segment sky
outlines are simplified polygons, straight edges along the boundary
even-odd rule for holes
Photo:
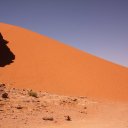
[[[11,24],[22,27],[47,36],[74,47],[84,51],[118,64],[128,67],[128,0],[0,0],[0,22]]]

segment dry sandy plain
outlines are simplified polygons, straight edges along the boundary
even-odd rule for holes
[[[3,52],[3,47],[9,52],[14,54],[13,60],[4,65],[1,64],[3,60],[2,55],[0,55],[1,60],[0,61],[0,69],[0,128],[128,128],[128,68],[118,65],[95,56],[71,47],[64,44],[60,42],[47,37],[16,26],[0,23],[0,31],[3,37],[0,41],[0,52],[7,55],[4,59],[10,55]],[[7,40],[9,42],[5,45],[2,45],[3,40]]]

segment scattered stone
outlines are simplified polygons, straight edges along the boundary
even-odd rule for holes
[[[4,89],[6,85],[1,83],[0,82],[0,87],[4,87]]]
[[[22,106],[18,106],[15,108],[19,109],[23,109],[23,107]]]
[[[5,98],[3,99],[10,98],[8,96],[8,92],[7,94],[6,92],[2,94],[2,98]]]
[[[43,117],[43,120],[49,121],[53,121],[54,120],[53,117]]]
[[[75,102],[78,100],[75,98],[73,99],[71,100]]]
[[[87,109],[87,107],[84,107],[84,109]]]
[[[71,121],[71,117],[69,116],[65,116],[65,120],[70,121]]]
[[[88,113],[84,111],[80,111],[80,113],[85,114],[86,114]]]

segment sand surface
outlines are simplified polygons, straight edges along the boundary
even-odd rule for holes
[[[39,91],[41,92],[34,91],[32,92],[37,94],[37,98],[33,96],[29,95],[30,91],[29,89],[22,89],[24,90],[8,87],[5,86],[3,90],[4,91],[0,91],[0,128],[43,128],[41,127],[50,128],[103,128],[127,128],[128,126],[128,103],[124,103],[110,102],[112,103],[104,102],[100,102],[89,100],[88,98],[84,97],[77,97],[61,96],[44,92]],[[8,98],[2,98],[2,94],[5,94],[3,93],[8,93]],[[70,119],[68,120],[67,118],[69,115]],[[0,86],[0,90],[2,90],[1,88]]]
[[[128,68],[110,62],[87,53],[71,47],[50,38],[22,28],[16,26],[0,23],[0,31],[3,35],[0,35],[0,83],[5,83],[0,85],[0,128],[43,128],[41,127],[50,128],[128,128]],[[8,52],[5,57],[1,54]],[[5,58],[9,56],[9,59]],[[12,60],[9,60],[10,56]],[[6,49],[4,52],[3,48]]]
[[[57,94],[77,96],[86,96],[96,98],[100,98],[119,100],[124,100],[128,101],[128,97],[127,93],[128,87],[128,68],[120,66],[86,53],[71,47],[52,39],[47,37],[30,31],[22,28],[6,24],[0,23],[0,30],[2,34],[4,39],[10,41],[7,45],[14,54],[15,58],[14,62],[4,67],[0,67],[0,81],[4,83],[10,83],[14,87],[18,87],[25,88],[23,87],[31,88],[37,90],[42,90],[53,93]]]

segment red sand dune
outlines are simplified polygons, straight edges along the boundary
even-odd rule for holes
[[[15,87],[26,88],[30,88],[38,90],[42,90],[54,93],[68,95],[83,96],[87,96],[95,98],[102,98],[116,100],[128,100],[128,68],[114,64],[79,50],[71,47],[52,39],[47,37],[30,31],[22,28],[2,23],[0,23],[0,31],[3,35],[4,39],[9,41],[8,46],[15,55],[16,58],[14,62],[4,67],[0,67],[0,82],[9,83]]]

